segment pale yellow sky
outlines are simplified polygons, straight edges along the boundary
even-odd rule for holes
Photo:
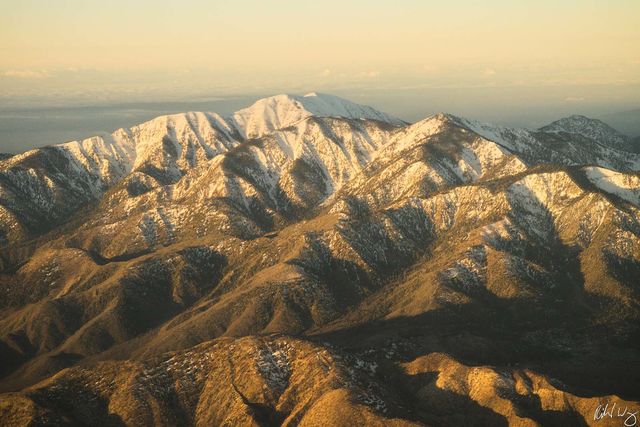
[[[640,0],[437,1],[411,0],[384,1],[226,0],[211,1],[125,0],[34,0],[6,1],[0,2],[0,96],[47,92],[62,94],[91,91],[134,91],[155,90],[197,92],[205,89],[235,91],[306,87],[376,86],[386,88],[492,86],[518,85],[533,86],[616,84],[635,85],[640,84]]]

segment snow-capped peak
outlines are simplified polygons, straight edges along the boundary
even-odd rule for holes
[[[581,115],[572,115],[553,122],[541,128],[540,131],[545,132],[563,132],[577,134],[589,138],[609,147],[630,151],[633,149],[630,143],[630,138],[624,135],[600,120],[594,119]]]
[[[323,117],[338,117],[352,119],[365,119],[376,120],[396,125],[405,124],[399,119],[368,106],[357,104],[336,96],[313,92],[302,96],[284,94],[261,99],[249,107],[238,111],[232,115],[232,119],[236,124],[239,130],[246,138],[256,137],[272,131],[290,126],[310,116]]]

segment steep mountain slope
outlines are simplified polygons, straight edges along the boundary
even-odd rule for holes
[[[624,368],[638,363],[640,248],[639,156],[614,143],[617,134],[584,117],[561,129],[557,123],[536,131],[503,128],[441,113],[409,126],[385,114],[327,95],[269,97],[227,118],[206,112],[165,116],[109,136],[37,150],[1,162],[4,242],[1,286],[0,350],[4,390],[20,390],[72,365],[71,369],[17,394],[8,395],[0,416],[16,422],[49,418],[83,423],[110,412],[126,424],[183,423],[314,423],[343,411],[356,422],[445,424],[477,416],[481,424],[592,422],[595,401],[583,396],[603,396],[622,403],[615,395],[637,400],[638,373]],[[244,358],[234,348],[295,348],[294,355],[287,354],[287,374],[308,378],[293,389],[287,381],[266,384],[260,357]],[[74,390],[90,390],[96,404],[77,406]],[[136,385],[148,368],[162,376],[163,383]],[[245,375],[233,379],[225,361],[239,358]],[[463,419],[437,408],[453,395],[451,411],[464,411]],[[334,381],[320,373],[318,360],[339,374]],[[284,377],[278,354],[267,357],[275,364],[275,379]],[[217,350],[210,363],[195,354],[213,346]],[[138,403],[118,400],[141,386]],[[167,353],[185,362],[171,374]],[[337,362],[308,355],[329,351]],[[157,397],[149,387],[168,390]],[[471,375],[480,378],[478,383],[464,383]],[[197,409],[202,401],[218,403]]]

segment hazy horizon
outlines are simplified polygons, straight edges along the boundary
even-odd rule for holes
[[[198,0],[176,4],[168,1],[102,2],[34,0],[0,4],[0,151],[19,151],[133,124],[161,114],[189,110],[229,112],[258,98],[281,93],[327,92],[372,106],[412,122],[439,110],[505,125],[535,127],[572,113],[600,117],[640,109],[640,30],[636,22],[640,12],[640,3],[631,0],[578,2],[568,1],[511,2],[496,0],[478,4],[466,0],[445,3],[404,0],[391,5],[380,1],[328,2],[321,3],[280,0],[266,3],[255,0],[209,2]],[[632,122],[623,132],[639,134]]]
[[[244,94],[215,97],[200,96],[191,98],[153,101],[115,101],[62,105],[7,106],[0,106],[0,152],[17,153],[33,148],[85,138],[138,124],[161,115],[190,111],[202,111],[228,114],[248,106],[256,100],[276,93]],[[640,109],[637,104],[625,105],[589,103],[550,103],[537,97],[535,89],[521,89],[523,98],[527,97],[528,101],[525,105],[506,101],[512,95],[506,88],[475,88],[463,90],[436,89],[397,93],[371,92],[350,93],[330,92],[359,103],[366,104],[410,122],[414,122],[439,112],[445,112],[502,125],[535,129],[562,117],[578,114],[600,119],[629,136],[640,136]],[[495,99],[493,109],[486,109],[488,96]],[[295,94],[302,94],[307,92],[299,91]]]

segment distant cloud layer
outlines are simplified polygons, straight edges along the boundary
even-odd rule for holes
[[[492,68],[488,67],[487,67],[482,70],[482,74],[483,74],[487,76],[491,76],[496,74],[496,70]]]
[[[49,77],[49,72],[42,70],[8,70],[0,74],[4,77],[18,78],[25,79],[39,79]]]

